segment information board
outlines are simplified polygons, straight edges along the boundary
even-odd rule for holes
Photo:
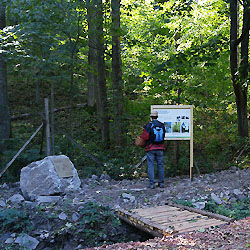
[[[158,113],[158,120],[162,122],[164,124],[166,132],[165,136],[165,140],[190,140],[190,139],[192,135],[192,123],[193,125],[192,108],[194,106],[180,105],[152,105],[151,107],[151,111],[155,109]]]
[[[190,178],[192,181],[193,177],[193,106],[191,105],[152,105],[151,107],[151,111],[154,111],[153,110],[158,112],[158,120],[164,124],[166,130],[165,139],[166,140],[190,140]]]

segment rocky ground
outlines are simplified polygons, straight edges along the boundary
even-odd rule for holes
[[[0,222],[5,223],[4,229],[0,229],[0,249],[34,249],[41,249],[45,250],[56,249],[62,249],[66,250],[77,249],[83,249],[94,245],[94,243],[87,239],[83,239],[82,233],[89,233],[90,237],[93,232],[89,231],[85,228],[84,224],[89,222],[82,221],[85,202],[94,202],[104,206],[108,206],[113,209],[117,209],[121,208],[126,209],[139,208],[162,205],[169,201],[182,200],[189,200],[197,208],[203,209],[207,202],[213,201],[218,205],[222,204],[229,207],[232,202],[246,198],[250,198],[250,169],[241,170],[233,167],[229,170],[205,175],[197,177],[191,182],[188,176],[175,177],[166,179],[164,188],[147,189],[148,181],[145,177],[144,179],[116,181],[105,175],[100,177],[94,176],[88,179],[82,179],[81,189],[77,192],[45,198],[35,202],[25,201],[20,190],[19,183],[11,184],[4,184],[0,186]],[[127,245],[123,248],[117,245],[117,248],[113,248],[109,247],[109,249],[164,249],[155,247],[150,245],[160,241],[158,239],[154,241],[146,241],[146,243],[130,243],[131,247]],[[104,245],[106,238],[113,237],[115,243],[115,236],[124,234],[124,232],[113,231],[113,223],[105,227],[106,233],[102,233]],[[249,237],[249,219],[242,222],[248,232],[246,237]],[[131,238],[133,240],[143,240],[142,235],[137,237],[133,231]],[[183,242],[188,242],[193,236],[189,234],[183,238]],[[244,237],[242,238],[244,247],[250,247],[249,243]],[[193,233],[196,237],[200,238],[200,246],[204,243],[201,236]],[[226,233],[229,228],[224,228],[225,234],[228,238],[233,233]],[[139,244],[149,244],[148,248],[140,248]],[[189,248],[167,248],[170,249],[194,249],[194,246]],[[231,226],[235,229],[242,228],[239,226]],[[96,223],[95,219],[92,214],[91,220]],[[20,211],[25,213],[22,218]],[[235,248],[220,248],[223,249],[237,249]],[[3,212],[9,210],[8,214]],[[16,219],[13,223],[12,218]],[[248,249],[246,248],[236,248],[239,249]],[[230,237],[235,241],[234,237]]]

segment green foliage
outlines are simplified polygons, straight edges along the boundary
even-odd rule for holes
[[[184,142],[178,141],[177,143],[176,141],[178,149],[177,158],[178,158],[177,162],[175,162],[174,157],[174,144],[175,142],[169,140],[166,144],[166,150],[164,158],[164,163],[166,176],[173,177],[173,176],[184,175],[188,175],[189,173],[189,167],[187,159],[189,159],[190,155],[189,154],[189,148],[190,146],[188,142]]]
[[[184,206],[193,207],[194,207],[192,203],[192,201],[188,200],[184,200],[180,199],[178,200],[173,200],[174,203],[179,204]]]
[[[36,148],[32,148],[25,151],[25,152],[20,158],[21,161],[29,163],[35,161],[39,160],[43,158],[44,158],[45,154],[40,155],[40,149]]]
[[[111,160],[106,163],[105,164],[105,170],[109,176],[113,179],[117,180],[128,179],[132,179],[137,177],[136,172],[134,166],[130,165],[127,165],[124,163],[119,159],[114,159],[112,160]]]
[[[0,209],[0,221],[1,225],[0,232],[6,231],[9,230],[16,232],[19,232],[24,231],[28,229],[30,230],[32,229],[28,227],[30,223],[27,216],[25,212],[19,210],[14,208],[6,208],[4,209]]]
[[[11,80],[17,78],[19,83],[26,80],[34,84],[45,85],[46,82],[53,82],[56,86],[60,81],[60,86],[70,84],[67,82],[70,78],[72,64],[74,69],[75,60],[80,59],[76,52],[80,49],[84,51],[83,43],[86,43],[85,35],[86,29],[86,13],[84,1],[44,1],[40,0],[30,1],[9,1],[8,6],[8,21],[9,25],[3,31],[3,35],[5,39],[1,39],[1,45],[7,53],[8,60],[12,65],[8,71],[13,73],[8,75]],[[76,77],[80,82],[82,78]],[[76,92],[76,86],[72,89]]]
[[[203,171],[207,171],[216,170],[222,168],[227,169],[230,165],[232,160],[232,156],[242,142],[241,143],[237,135],[237,130],[236,121],[237,119],[234,112],[232,114],[228,108],[228,111],[223,110],[219,110],[200,108],[196,108],[194,117],[194,133],[195,155],[195,160],[202,172]],[[218,163],[222,163],[223,161],[223,166]]]
[[[215,203],[212,199],[208,199],[205,206],[204,210],[208,211],[209,212],[215,213],[226,216],[233,219],[238,220],[245,218],[250,216],[250,198],[245,198],[237,201],[219,205]],[[179,204],[190,207],[194,207],[191,200],[174,200],[174,203]]]
[[[108,151],[103,147],[96,111],[85,108],[75,111],[71,114],[66,110],[55,115],[56,131],[55,141],[57,154],[65,154],[69,156],[83,177],[88,177],[94,174],[108,173],[111,177],[117,179],[138,177],[142,171],[133,168],[146,153],[141,149],[133,147],[135,136],[140,134],[149,117],[150,104],[194,104],[194,161],[203,173],[229,167],[232,161],[232,157],[241,145],[237,137],[237,125],[236,108],[231,81],[229,62],[229,33],[230,25],[228,16],[229,10],[228,2],[221,0],[196,2],[198,1],[143,1],[123,1],[121,8],[121,50],[123,69],[124,112],[126,140],[123,147],[118,149],[113,144]],[[7,149],[1,157],[1,162],[7,163],[21,147],[33,131],[40,117],[33,115],[41,112],[43,105],[34,105],[36,88],[40,84],[41,98],[50,96],[50,83],[55,83],[55,107],[69,106],[70,84],[70,73],[75,81],[73,85],[74,103],[87,103],[87,63],[88,59],[87,32],[87,22],[85,1],[44,1],[40,0],[28,1],[8,1],[7,8],[7,27],[0,31],[1,39],[1,46],[8,57],[8,85],[11,108],[13,114],[32,112],[32,119],[12,123],[13,142],[6,145]],[[110,6],[108,0],[104,7],[104,17],[107,76],[108,112],[110,118],[111,144],[115,139],[112,135],[113,125],[111,79],[110,74],[111,58]],[[164,161],[167,175],[170,176],[188,174],[188,167],[189,150],[188,143],[180,143],[179,161],[173,164],[173,147],[169,143]],[[5,175],[9,181],[16,181],[21,168],[33,161],[43,158],[39,153],[39,143],[37,138],[18,158]],[[63,134],[58,133],[59,129],[66,130],[80,145],[88,150],[106,166],[101,169],[85,154],[73,146]],[[241,167],[248,166],[249,157],[246,153],[236,163]]]
[[[207,211],[220,214],[234,219],[237,220],[247,217],[250,215],[250,200],[249,198],[245,198],[232,203],[231,203],[227,205],[219,205],[219,206],[212,200],[208,200],[207,204],[206,202],[205,210],[207,210]]]
[[[110,234],[113,235],[120,223],[119,219],[116,218],[113,213],[110,209],[106,207],[100,206],[98,204],[91,202],[87,202],[86,204],[85,202],[83,209],[81,209],[80,213],[81,219],[79,223],[80,227],[82,228],[81,239],[87,242],[90,246],[93,245],[99,245],[103,242],[104,242],[106,237],[108,237],[104,235]],[[109,226],[111,231],[109,233],[107,230],[107,225]]]
[[[40,149],[39,145],[35,144],[35,146],[32,141],[26,148],[21,153],[8,169],[3,176],[1,181],[4,182],[15,182],[19,180],[19,175],[22,167],[24,167],[31,163],[31,162],[40,160],[45,157],[45,154],[40,154]],[[1,169],[7,165],[13,158],[17,153],[19,150],[27,140],[31,134],[27,133],[27,130],[33,129],[31,128],[27,128],[28,126],[25,128],[22,126],[15,130],[15,138],[12,138],[5,141],[6,150],[1,153],[3,154],[0,154],[0,158],[3,163]],[[35,138],[34,141],[35,143]]]
[[[125,40],[124,61],[125,66],[123,71],[124,75],[125,83],[132,79],[137,79],[138,85],[134,92],[155,96],[155,100],[160,96],[170,104],[191,102],[197,106],[204,105],[203,101],[211,103],[216,99],[217,104],[225,99],[225,92],[232,89],[230,81],[230,76],[228,56],[228,39],[229,29],[227,13],[224,12],[227,7],[226,2],[218,0],[216,3],[209,3],[197,4],[191,1],[164,1],[159,9],[150,4],[136,5],[124,10],[123,23],[125,34]],[[204,97],[205,92],[208,96],[215,95],[214,99]],[[133,12],[133,17],[127,14]],[[202,95],[199,94],[201,89]]]
[[[235,161],[236,165],[240,168],[249,168],[250,166],[250,157],[248,152],[250,152],[250,140],[248,139],[247,139],[243,141],[242,139],[240,140],[241,144],[238,148],[237,154],[235,154]]]

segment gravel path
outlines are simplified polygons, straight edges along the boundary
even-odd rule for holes
[[[104,175],[99,178],[93,175],[91,179],[83,180],[82,189],[77,195],[73,194],[69,195],[69,198],[76,199],[96,201],[103,205],[107,205],[115,209],[120,208],[128,209],[139,208],[162,205],[169,201],[178,200],[191,200],[196,207],[202,209],[206,202],[211,199],[215,201],[218,204],[227,204],[243,198],[250,198],[250,169],[240,170],[234,167],[229,170],[205,175],[198,177],[194,177],[194,180],[191,182],[188,176],[175,177],[166,179],[164,188],[147,189],[148,179],[144,178],[136,180],[131,180],[115,181]]]

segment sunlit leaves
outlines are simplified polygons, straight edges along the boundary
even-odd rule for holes
[[[227,3],[221,0],[213,1],[181,1],[170,1],[163,1],[157,5],[155,2],[144,2],[142,7],[140,0],[136,6],[130,3],[122,12],[123,28],[126,32],[123,41],[123,60],[125,65],[124,72],[126,80],[126,73],[130,79],[132,73],[143,81],[143,84],[137,86],[137,91],[147,91],[148,94],[158,94],[167,99],[178,100],[183,103],[190,103],[197,99],[197,104],[201,102],[200,99],[204,99],[206,103],[212,101],[206,97],[201,93],[209,93],[215,96],[213,106],[216,102],[217,97],[224,98],[228,90],[231,94],[231,88],[229,76],[228,45],[229,24]]]
[[[19,65],[19,73],[28,78],[32,77],[39,79],[43,78],[47,80],[54,78],[58,73],[58,78],[68,72],[64,70],[62,75],[58,71],[66,65],[71,63],[72,59],[72,48],[75,54],[86,37],[86,22],[84,21],[86,17],[85,3],[81,1],[69,1],[49,0],[45,1],[41,0],[26,1],[20,0],[13,0],[8,2],[8,23],[13,26],[8,26],[4,35],[6,41],[4,45],[10,53],[9,61],[13,60],[15,65]]]

